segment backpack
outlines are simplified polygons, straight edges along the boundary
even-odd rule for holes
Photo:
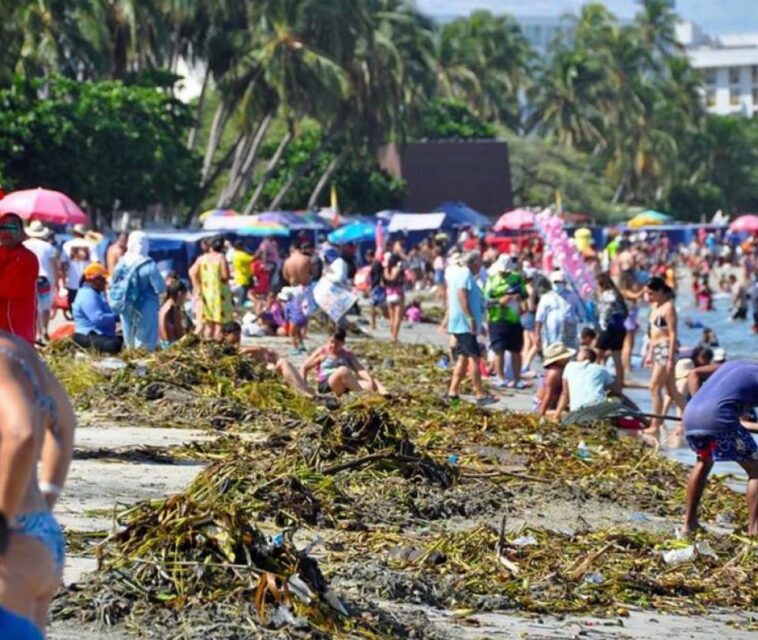
[[[119,262],[112,277],[110,286],[109,295],[111,307],[116,314],[123,315],[129,315],[132,311],[138,307],[140,300],[140,293],[137,284],[137,275],[140,268],[151,259],[146,257],[129,267],[126,266],[123,261]]]

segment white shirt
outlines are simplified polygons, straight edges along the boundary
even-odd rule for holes
[[[332,262],[328,267],[326,275],[329,280],[335,284],[346,287],[348,278],[348,266],[346,262],[343,258],[339,257]]]
[[[54,262],[57,256],[57,252],[53,245],[48,242],[38,238],[29,238],[23,242],[24,246],[35,254],[38,260],[39,266],[39,276],[47,278],[50,283],[54,285],[53,279],[55,274]]]

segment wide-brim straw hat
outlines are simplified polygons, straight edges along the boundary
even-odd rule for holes
[[[554,363],[562,360],[566,360],[572,358],[576,354],[576,350],[568,347],[561,342],[555,342],[546,347],[543,352],[543,366],[547,366]]]
[[[44,239],[48,239],[52,234],[52,230],[45,226],[42,222],[38,220],[33,220],[25,230],[26,235],[31,238]]]

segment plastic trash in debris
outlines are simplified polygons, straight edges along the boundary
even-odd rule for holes
[[[533,535],[529,534],[520,537],[510,543],[511,546],[522,547],[538,545],[538,541]]]
[[[456,465],[457,464],[459,460],[459,456],[456,454],[450,454],[447,458],[447,460],[448,464],[452,465]]]
[[[734,514],[731,512],[723,512],[716,515],[715,520],[717,524],[725,525],[729,525],[734,523]]]
[[[94,361],[92,365],[98,372],[108,375],[123,370],[127,367],[127,363],[119,358],[109,357],[98,361]]]
[[[283,534],[279,533],[274,535],[273,535],[271,539],[271,542],[274,547],[279,547],[283,546],[284,542],[284,538]]]
[[[441,369],[447,369],[449,366],[449,358],[446,356],[442,356],[437,362],[437,367]]]
[[[602,574],[598,572],[593,572],[586,574],[584,578],[584,582],[588,584],[599,585],[604,582],[604,578]]]
[[[691,560],[694,558],[696,553],[694,544],[686,547],[664,551],[662,554],[664,560],[667,564],[674,565],[682,564]]]
[[[583,460],[587,460],[591,457],[591,453],[584,441],[580,441],[580,442],[577,448],[577,456]]]
[[[648,516],[645,514],[641,512],[634,512],[629,516],[630,521],[635,522],[644,522],[649,520]]]
[[[703,556],[709,557],[718,560],[718,556],[710,545],[709,542],[704,540],[696,543],[695,546],[697,554]]]

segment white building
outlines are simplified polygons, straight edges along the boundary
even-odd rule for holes
[[[758,34],[735,34],[715,36],[709,36],[691,22],[681,22],[677,28],[677,38],[685,46],[692,65],[704,73],[704,97],[706,106],[709,112],[721,115],[741,115],[752,117],[758,113]]]

